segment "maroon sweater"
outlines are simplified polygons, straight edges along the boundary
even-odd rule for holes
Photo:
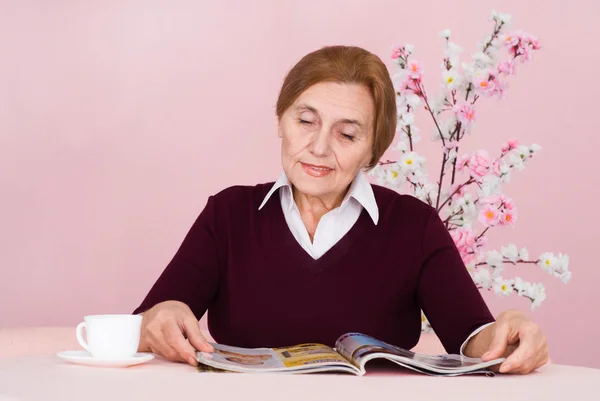
[[[418,342],[421,328],[420,309],[424,311],[448,353],[458,353],[461,345],[476,328],[494,319],[468,273],[451,237],[434,209],[417,199],[377,185],[373,189],[380,213],[379,223],[375,226],[365,209],[347,234],[317,261],[304,251],[287,226],[278,196],[272,196],[262,210],[257,209],[274,183],[252,186],[234,186],[210,197],[173,258],[134,313],[140,313],[163,301],[176,300],[186,303],[198,319],[208,310],[208,327],[216,342],[243,347],[275,347],[307,342],[318,342],[333,346],[338,337],[347,332],[360,332],[408,349]]]

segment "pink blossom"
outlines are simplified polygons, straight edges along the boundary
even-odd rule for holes
[[[514,225],[517,219],[516,210],[510,210],[506,209],[503,213],[500,220],[501,225]]]
[[[471,229],[461,227],[451,231],[450,233],[453,240],[465,264],[467,264],[475,258],[476,244],[476,237]]]
[[[459,142],[457,141],[446,141],[444,147],[448,150],[450,150],[459,146]]]
[[[498,96],[499,99],[504,99],[506,95],[509,85],[507,82],[496,80],[496,88],[495,92]]]
[[[458,183],[454,183],[456,184],[451,185],[449,189],[449,193],[452,194],[454,194],[454,196],[464,196],[466,186],[463,185]]]
[[[411,78],[419,81],[422,80],[424,71],[419,61],[414,60],[410,60],[407,65],[407,69]]]
[[[462,228],[462,227],[451,231],[451,235],[455,243],[458,248],[466,248],[472,250],[476,240],[476,238],[472,230],[467,228]]]
[[[501,199],[503,205],[506,210],[516,210],[515,208],[514,201],[511,199],[504,196]]]
[[[444,154],[447,155],[448,155],[451,150],[458,147],[459,146],[459,142],[457,141],[446,141],[444,145]]]
[[[533,50],[537,50],[541,49],[541,45],[539,39],[536,37],[530,34],[526,34],[522,35],[521,40],[523,43],[527,43]]]
[[[477,254],[478,257],[482,257],[484,252],[484,248],[488,241],[488,239],[484,236],[482,236],[476,241],[475,246],[475,250]]]
[[[500,74],[507,75],[514,75],[515,73],[515,66],[513,61],[511,60],[502,60],[498,65],[497,69]]]
[[[527,46],[523,46],[523,45],[517,47],[515,53],[515,57],[520,55],[524,57],[521,60],[521,62],[527,61],[531,60],[532,56],[532,50]]]
[[[470,159],[470,157],[468,154],[464,154],[459,158],[457,160],[457,165],[456,163],[457,169],[460,172],[467,166]]]
[[[505,153],[518,147],[518,140],[516,139],[509,139],[507,143],[503,144],[501,149],[502,153]]]
[[[466,125],[470,125],[470,124],[474,123],[476,116],[476,112],[475,108],[472,104],[465,102],[458,103],[453,107],[453,111],[454,111],[458,120],[462,123]]]
[[[397,59],[404,55],[404,47],[400,46],[396,46],[398,47],[393,48],[391,58],[393,59]]]
[[[473,83],[477,91],[485,95],[493,95],[496,90],[496,81],[491,76],[487,75],[476,76]]]
[[[414,93],[418,95],[420,95],[420,90],[416,82],[415,83],[415,79],[411,78],[411,74],[406,73],[398,85],[398,92],[402,95],[404,95]]]
[[[492,167],[492,171],[496,176],[501,177],[503,173],[502,174],[501,165],[501,160],[497,159],[493,162]]]
[[[469,160],[468,165],[472,175],[480,178],[487,174],[489,169],[490,165],[489,157],[486,151],[482,150],[478,150]]]
[[[488,204],[484,206],[481,210],[479,215],[478,220],[486,226],[490,227],[498,225],[502,216],[498,208],[493,205]]]
[[[500,195],[491,195],[480,199],[480,202],[485,205],[492,205],[500,203],[501,199]]]
[[[505,34],[500,36],[500,41],[507,47],[513,47],[517,46],[520,40],[520,37],[518,33],[515,33],[511,34]]]

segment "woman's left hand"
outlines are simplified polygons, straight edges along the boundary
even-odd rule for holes
[[[500,365],[499,372],[506,373],[527,374],[548,362],[548,347],[545,336],[538,325],[533,322],[523,313],[519,311],[511,310],[504,312],[498,316],[492,332],[492,338],[487,352],[483,354],[481,358],[485,361],[501,357],[506,357],[506,360]]]

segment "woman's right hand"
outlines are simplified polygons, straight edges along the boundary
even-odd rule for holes
[[[213,352],[213,348],[206,340],[201,333],[197,319],[189,307],[184,303],[177,301],[166,301],[156,305],[143,313],[139,350],[141,352],[151,352],[164,357],[171,361],[186,362],[193,366],[197,366],[196,351]]]

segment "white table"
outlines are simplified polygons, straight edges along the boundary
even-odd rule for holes
[[[0,358],[0,401],[34,400],[55,401],[83,400],[87,401],[104,400],[116,401],[133,399],[146,401],[157,400],[315,400],[458,400],[462,401],[475,400],[529,401],[536,400],[600,400],[600,370],[596,369],[561,365],[547,365],[529,375],[499,375],[489,378],[482,375],[451,377],[432,377],[401,370],[377,370],[362,377],[339,374],[284,375],[266,374],[200,373],[190,365],[169,362],[159,357],[142,365],[126,368],[106,368],[90,367],[71,364],[53,355]]]

